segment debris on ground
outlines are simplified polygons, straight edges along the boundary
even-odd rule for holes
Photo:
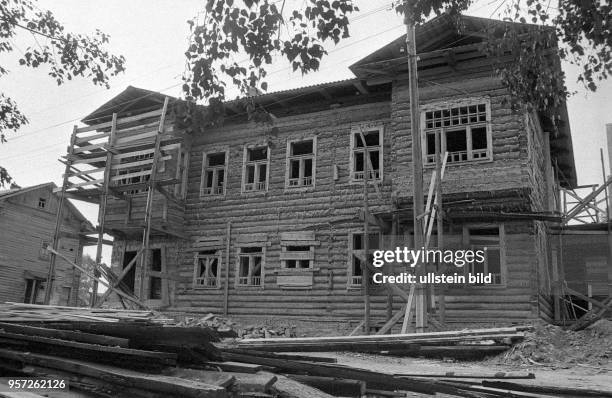
[[[244,328],[239,330],[238,334],[240,338],[247,339],[258,339],[262,338],[267,339],[279,337],[293,338],[297,338],[297,329],[295,325],[279,326],[274,328],[266,326],[261,326],[249,325]]]
[[[97,309],[73,308],[68,320],[61,307],[24,305],[28,317],[8,316],[0,324],[0,376],[58,379],[66,380],[69,388],[60,395],[65,398],[111,397],[162,398],[192,397],[197,398],[290,398],[379,397],[406,396],[407,392],[419,394],[464,397],[486,397],[530,396],[533,392],[549,396],[612,397],[612,392],[591,387],[573,388],[539,384],[534,385],[520,379],[538,379],[537,373],[517,372],[467,371],[458,366],[437,373],[413,371],[399,373],[337,363],[334,358],[276,351],[311,351],[316,346],[319,351],[334,351],[340,347],[355,352],[375,350],[401,352],[431,347],[452,352],[458,347],[475,350],[493,345],[508,347],[522,339],[530,327],[474,329],[416,334],[305,338],[283,337],[220,341],[218,332],[206,322],[219,327],[228,323],[212,316],[197,320],[184,320],[182,326],[161,323],[148,311],[130,311],[130,317],[121,315],[92,316]],[[611,334],[605,324],[586,331],[597,338]],[[261,327],[244,328],[245,334],[262,333]],[[549,329],[533,331],[535,338]]]
[[[603,319],[583,330],[579,331],[566,330],[562,327],[548,324],[537,324],[533,330],[526,333],[523,341],[515,345],[508,351],[490,360],[491,362],[496,363],[515,365],[543,365],[559,367],[567,367],[577,365],[582,365],[610,367],[612,356],[612,321]]]
[[[219,316],[212,313],[210,313],[203,317],[186,317],[181,321],[177,323],[177,326],[186,327],[205,327],[213,329],[219,333],[221,337],[237,337],[238,335],[235,330],[236,323],[231,320],[231,319]]]

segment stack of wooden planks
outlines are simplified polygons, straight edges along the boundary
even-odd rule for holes
[[[125,319],[110,321],[47,319],[43,322],[0,322],[0,376],[64,379],[70,388],[66,391],[45,391],[45,396],[69,398],[98,397],[172,398],[185,397],[212,398],[293,398],[374,397],[402,397],[411,392],[429,395],[444,394],[448,396],[477,398],[508,397],[595,396],[612,397],[612,392],[582,389],[564,389],[560,387],[524,384],[511,379],[533,379],[535,374],[522,372],[486,373],[448,372],[433,374],[415,372],[398,374],[338,364],[334,358],[309,354],[273,353],[274,342],[263,350],[221,344],[215,330],[204,327],[179,327]],[[448,343],[452,338],[474,342],[469,337],[494,338],[516,334],[521,330],[488,330],[420,334],[419,340],[412,335],[398,335],[395,344],[405,345],[406,340]],[[323,338],[320,347],[333,348],[345,339]],[[0,397],[22,396],[2,392],[7,387],[0,385]],[[312,344],[311,340],[293,339],[298,344]],[[352,341],[374,343],[363,336]],[[40,398],[34,392],[23,397]],[[388,345],[393,338],[386,335]]]
[[[330,351],[349,351],[371,353],[385,353],[397,355],[461,357],[494,354],[507,350],[514,342],[522,340],[524,336],[523,332],[529,329],[529,326],[518,327],[477,329],[456,331],[409,334],[358,336],[256,339],[241,340],[238,344],[239,348],[251,349],[261,351],[286,352]]]
[[[105,309],[74,307],[40,305],[8,302],[4,304],[0,304],[0,322],[50,322],[73,321],[116,322],[124,321],[139,322],[162,324],[168,324],[174,322],[173,320],[158,314],[152,311],[138,310]]]

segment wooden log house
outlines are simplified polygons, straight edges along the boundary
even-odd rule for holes
[[[204,126],[197,117],[185,118],[188,105],[172,98],[163,129],[175,146],[161,150],[160,180],[169,181],[164,194],[155,192],[150,246],[144,271],[139,263],[125,279],[134,288],[143,285],[142,299],[152,306],[175,311],[227,313],[231,316],[285,316],[338,320],[363,318],[364,179],[373,180],[368,184],[369,248],[388,245],[391,233],[400,246],[411,245],[412,224],[411,139],[405,37],[401,37],[350,66],[355,78],[250,97],[255,104],[273,115],[273,124],[250,122],[239,100],[225,103],[224,123],[219,127]],[[577,183],[566,107],[556,111],[562,116],[554,127],[551,121],[555,110],[540,113],[511,109],[509,94],[493,71],[493,62],[479,50],[485,30],[503,22],[462,16],[460,32],[451,17],[443,15],[417,28],[418,63],[425,188],[435,167],[435,133],[439,134],[442,151],[449,154],[441,186],[444,217],[444,248],[488,248],[484,265],[469,264],[456,271],[492,273],[493,284],[448,287],[444,292],[446,322],[510,322],[537,318],[552,319],[553,267],[546,225],[558,220],[557,186],[571,187]],[[106,209],[105,230],[115,236],[112,265],[118,275],[141,250],[145,194],[133,184],[146,181],[145,174],[130,168],[126,175],[114,168],[109,181],[113,191]],[[131,87],[84,118],[89,130],[108,131],[112,117],[134,121],[124,133],[125,137],[150,130],[157,119],[138,117],[162,106],[165,95]],[[370,284],[371,316],[381,320],[404,305],[399,299],[391,303],[385,288]],[[77,187],[67,193],[82,198],[87,194]],[[434,228],[431,247],[435,247],[438,230]],[[551,62],[558,64],[558,57],[551,48]]]
[[[28,187],[0,191],[0,302],[42,303],[45,294],[48,266],[50,253],[45,249],[45,245],[50,245],[53,239],[55,224],[55,216],[59,203],[58,195],[52,192],[57,185],[51,182]],[[90,244],[87,234],[93,232],[93,227],[74,205],[65,201],[60,239],[59,251],[68,258],[80,264],[83,246]],[[80,274],[64,261],[58,261],[51,299],[51,304],[73,306],[78,304],[78,294]]]

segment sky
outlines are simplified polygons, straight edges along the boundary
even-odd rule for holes
[[[20,186],[26,186],[51,181],[60,185],[64,166],[58,162],[59,157],[65,154],[72,128],[83,117],[131,85],[175,96],[181,96],[181,75],[185,67],[184,56],[189,33],[186,21],[196,15],[205,4],[205,0],[39,0],[39,8],[50,9],[69,31],[87,33],[99,29],[112,36],[108,48],[114,53],[124,55],[127,60],[125,73],[112,79],[110,89],[96,87],[88,80],[78,79],[59,86],[48,76],[46,68],[28,69],[19,66],[17,61],[23,50],[37,44],[29,33],[22,32],[15,40],[18,49],[12,54],[2,54],[0,64],[7,68],[11,74],[0,79],[0,91],[13,98],[31,122],[19,131],[8,135],[8,142],[0,146],[0,165],[6,168]],[[403,34],[402,18],[392,10],[390,0],[356,0],[360,10],[351,17],[351,38],[341,42],[338,46],[330,45],[325,48],[330,54],[322,61],[321,71],[305,76],[292,72],[288,65],[280,62],[269,69],[268,84],[270,92],[352,77],[349,65]],[[602,83],[596,93],[588,92],[576,82],[577,68],[564,63],[569,90],[578,92],[568,100],[568,106],[579,184],[601,183],[602,177],[599,149],[606,148],[605,123],[612,123],[612,80]],[[499,17],[498,5],[500,0],[476,0],[467,14],[484,17]],[[95,220],[97,210],[93,205],[77,204],[90,219]]]

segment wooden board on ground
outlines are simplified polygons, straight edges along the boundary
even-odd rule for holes
[[[93,363],[39,354],[18,352],[4,349],[0,349],[0,357],[5,359],[59,370],[99,379],[128,387],[132,387],[186,397],[199,398],[227,398],[226,388],[192,381],[170,376],[158,375],[150,375],[121,368],[117,368]]]

